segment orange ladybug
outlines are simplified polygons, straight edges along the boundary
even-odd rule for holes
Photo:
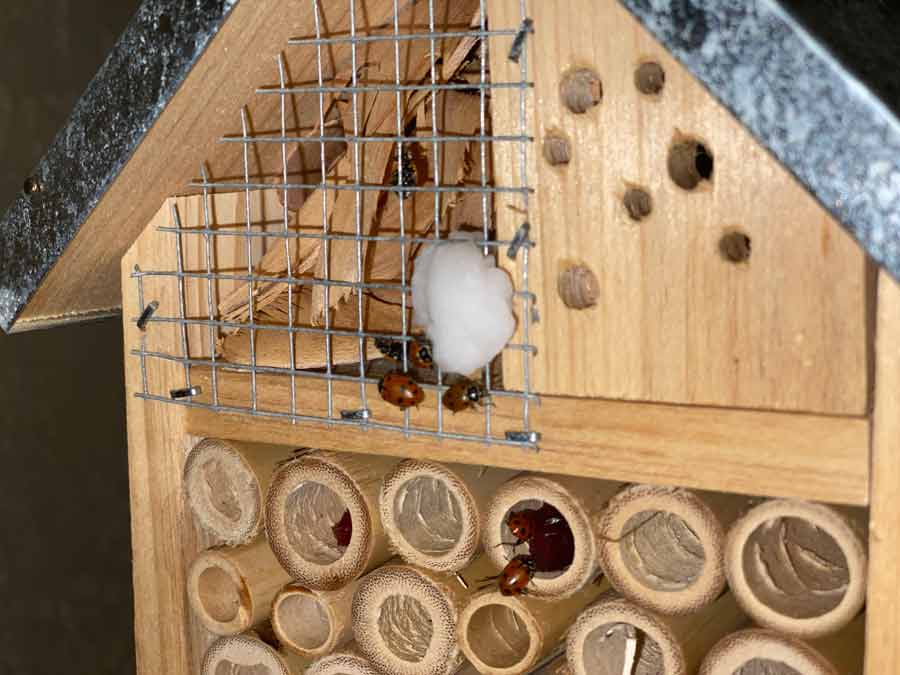
[[[381,396],[385,401],[403,410],[421,404],[425,396],[423,389],[407,374],[395,371],[383,376],[379,382],[378,389]]]
[[[442,404],[454,413],[458,412],[484,404],[489,398],[484,388],[478,383],[468,378],[462,378],[445,391],[442,397]]]

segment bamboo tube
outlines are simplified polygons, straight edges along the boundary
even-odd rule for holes
[[[218,638],[208,649],[203,659],[200,671],[201,675],[221,675],[225,673],[253,673],[253,675],[300,675],[305,672],[308,661],[297,656],[273,648],[253,634],[243,634]]]
[[[485,551],[498,568],[504,567],[513,555],[530,551],[530,545],[524,544],[513,550],[508,544],[516,542],[506,522],[510,512],[527,508],[535,509],[547,502],[558,510],[570,527],[575,541],[574,557],[570,566],[560,572],[538,572],[533,579],[530,591],[533,595],[563,597],[570,595],[591,582],[596,576],[598,560],[596,541],[591,522],[620,486],[616,483],[566,476],[530,474],[525,473],[511,479],[498,489],[490,501],[485,517],[483,540]]]
[[[608,506],[595,521],[600,563],[612,586],[627,599],[657,612],[672,614],[692,612],[714,600],[725,588],[724,554],[725,530],[747,506],[747,497],[711,493],[700,495],[685,489],[644,485],[632,485],[623,489],[610,500]]]
[[[664,673],[668,675],[683,675],[695,672],[711,647],[725,635],[746,625],[747,619],[730,593],[723,594],[713,602],[691,614],[666,616],[640,606],[610,591],[578,617],[567,636],[566,651],[569,667],[574,675],[607,675]]]
[[[356,642],[363,654],[378,668],[393,675],[449,675],[462,665],[463,659],[456,641],[456,623],[460,607],[471,592],[471,584],[464,585],[459,579],[473,579],[490,573],[490,563],[481,555],[459,578],[404,564],[385,565],[362,579],[353,600],[353,622]]]
[[[186,501],[200,526],[224,544],[232,546],[248,543],[261,533],[263,522],[263,499],[276,465],[290,455],[290,451],[281,446],[238,442],[206,438],[195,445],[186,459],[183,475],[183,482]]]
[[[489,675],[514,675],[527,672],[553,653],[572,623],[582,610],[600,597],[610,586],[605,579],[598,583],[592,583],[564,598],[544,599],[526,595],[502,595],[494,590],[480,592],[473,595],[460,614],[457,631],[459,645],[465,655],[478,672]]]
[[[320,657],[353,640],[353,630],[351,618],[351,604],[357,585],[355,581],[335,591],[315,591],[293,584],[284,587],[274,599],[272,613],[272,626],[279,641],[288,649],[309,658]]]
[[[385,675],[374,666],[371,661],[362,655],[355,643],[351,644],[341,650],[322,657],[314,661],[306,671],[305,675]]]
[[[275,472],[266,500],[266,531],[272,550],[283,567],[298,584],[314,590],[333,590],[341,587],[390,558],[389,543],[378,516],[378,497],[382,476],[393,468],[399,460],[389,457],[315,451],[284,464]],[[346,542],[339,542],[337,528],[348,517],[352,529]]]
[[[750,617],[761,626],[801,637],[816,637],[837,631],[853,619],[864,605],[867,565],[865,522],[862,512],[849,509],[841,510],[821,504],[791,500],[770,500],[757,505],[734,523],[727,536],[725,560],[728,581],[738,601]]]
[[[864,663],[864,645],[865,617],[861,614],[836,634],[823,638],[806,641],[768,629],[758,628],[742,630],[727,636],[717,643],[704,660],[699,675],[797,675],[862,675]]]
[[[269,547],[264,537],[260,536],[250,544],[235,548],[213,548],[199,554],[192,563],[188,572],[187,585],[188,598],[193,611],[207,629],[218,635],[233,635],[245,631],[269,618],[274,598],[280,589],[290,580],[290,576],[282,569]]]
[[[468,465],[442,464],[430,461],[408,459],[400,463],[384,480],[380,496],[380,511],[384,528],[398,554],[411,564],[442,572],[454,572],[463,569],[473,561],[481,546],[482,516],[491,495],[513,475],[513,471]]]

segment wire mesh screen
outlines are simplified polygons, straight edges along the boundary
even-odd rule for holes
[[[395,430],[404,434],[536,447],[539,439],[528,414],[536,398],[530,389],[529,365],[534,352],[527,326],[537,318],[534,295],[528,289],[529,193],[526,165],[531,149],[528,112],[531,92],[523,44],[532,29],[523,4],[509,25],[500,25],[487,11],[488,0],[311,2],[308,7],[313,33],[290,41],[273,66],[273,84],[258,88],[253,105],[239,111],[240,133],[220,139],[219,149],[231,158],[202,166],[188,196],[172,199],[159,230],[171,247],[173,265],[167,269],[134,269],[139,306],[134,318],[141,330],[141,345],[132,352],[141,362],[144,398],[216,410],[303,421]],[[517,334],[480,373],[447,373],[427,360],[428,340],[414,325],[411,279],[418,253],[431,243],[463,236],[470,238],[512,276]],[[410,380],[425,398],[421,405],[396,406],[380,394],[384,376],[395,372]],[[501,93],[516,100],[517,118],[501,134],[492,128],[492,102]],[[458,382],[475,382],[480,395],[458,410],[440,403]],[[164,389],[146,375],[156,361],[177,369],[178,385]],[[504,389],[500,358],[521,365],[521,387]],[[517,227],[501,238],[494,224],[498,208],[515,214]],[[517,77],[492,77],[489,50]],[[494,168],[499,156],[509,159],[502,175]],[[168,329],[170,339],[152,337]]]

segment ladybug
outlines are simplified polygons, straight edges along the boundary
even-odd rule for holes
[[[349,510],[345,510],[340,520],[336,524],[332,526],[332,531],[338,546],[343,547],[348,546],[352,537],[352,520]]]
[[[409,343],[407,349],[407,359],[413,366],[424,369],[433,367],[434,363],[430,344],[426,341],[417,338]],[[398,363],[402,363],[403,357],[403,352],[402,341],[383,338],[376,338],[374,341],[375,347],[386,357]]]
[[[479,383],[467,378],[462,378],[445,391],[442,397],[442,404],[454,413],[458,412],[484,404],[489,398],[485,390]]]
[[[534,565],[538,571],[551,572],[562,570],[570,566],[574,558],[574,537],[568,524],[560,512],[553,506],[545,502],[537,509],[523,509],[511,512],[506,521],[507,526],[516,540],[512,547],[527,543]]]
[[[498,588],[502,596],[524,595],[528,593],[527,588],[535,574],[537,570],[533,558],[529,555],[517,555],[509,561],[500,574],[494,577],[487,577],[481,581],[498,579]]]
[[[384,400],[401,409],[406,409],[421,404],[425,396],[424,391],[409,375],[396,371],[383,375],[378,385],[379,393]]]

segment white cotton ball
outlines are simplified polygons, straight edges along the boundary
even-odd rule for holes
[[[412,281],[413,322],[424,329],[432,343],[434,360],[444,371],[467,374],[486,365],[503,349],[515,330],[515,319],[512,312],[512,285],[507,273],[496,267],[492,257],[486,256],[471,238],[456,238],[425,245],[417,256]]]

